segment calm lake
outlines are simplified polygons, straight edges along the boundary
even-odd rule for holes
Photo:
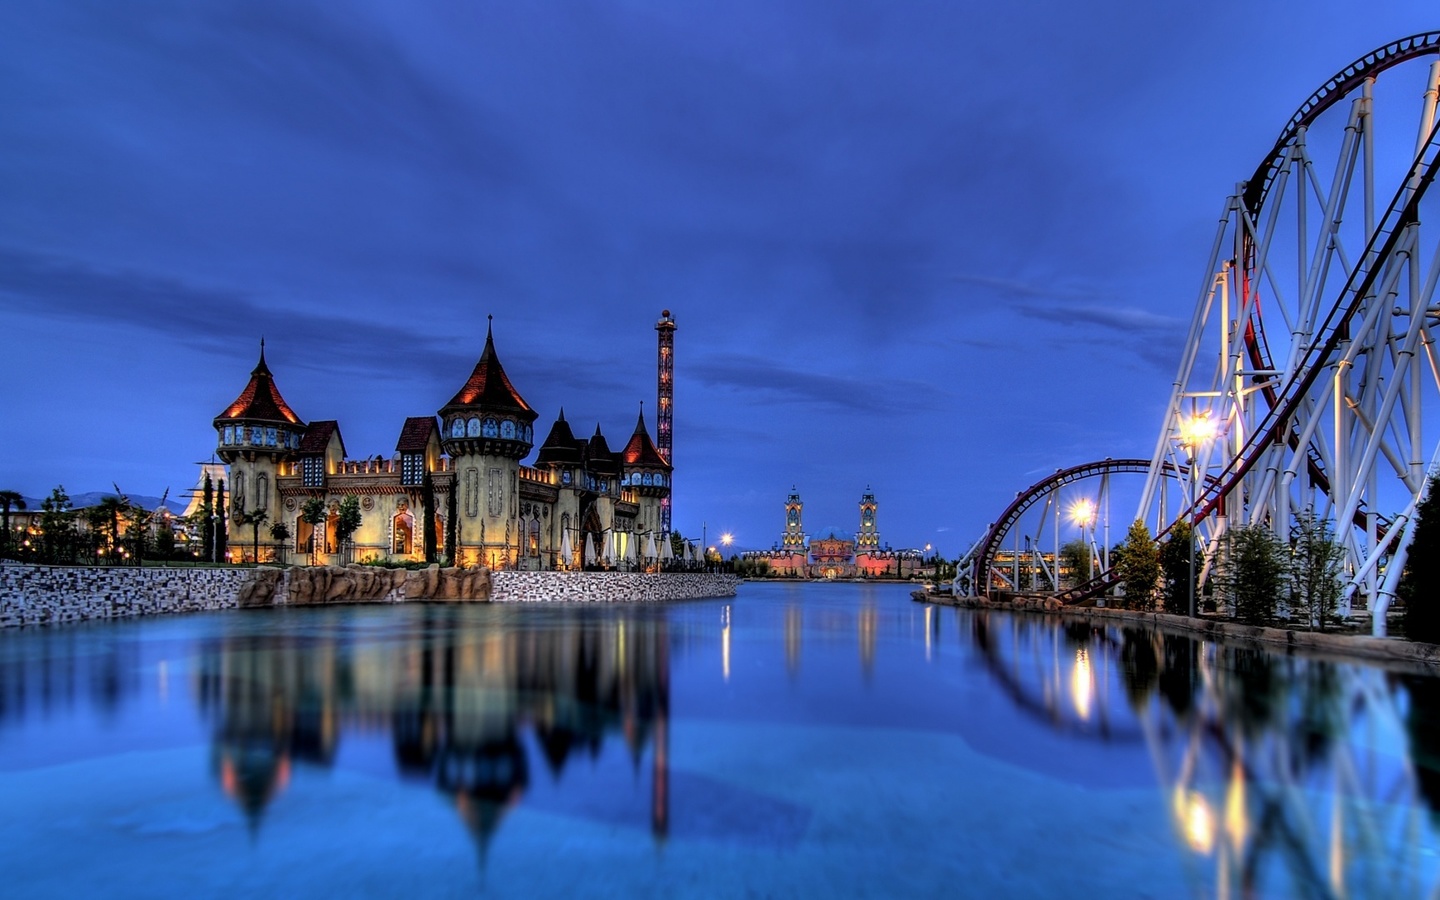
[[[220,613],[0,633],[0,864],[6,896],[803,896],[1430,896],[1439,878],[1436,808],[1440,808],[1440,682],[1416,674],[1192,641],[1180,636],[914,604],[905,586],[743,584],[736,599],[657,605],[403,605]]]

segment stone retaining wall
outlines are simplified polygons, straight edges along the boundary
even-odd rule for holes
[[[491,599],[497,602],[573,601],[604,602],[641,602],[728,597],[736,595],[739,579],[733,575],[689,573],[553,572],[504,571],[491,573]]]
[[[63,567],[0,563],[0,627],[225,609],[338,604],[467,601],[527,602],[544,601],[641,602],[735,596],[739,579],[727,574],[688,574],[513,572],[490,573],[483,569],[392,570],[374,567],[194,568]]]
[[[42,624],[168,613],[236,608],[244,586],[253,579],[255,570],[220,568],[153,568],[37,566],[0,563],[0,627]]]

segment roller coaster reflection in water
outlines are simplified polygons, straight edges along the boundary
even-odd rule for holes
[[[1254,647],[1207,643],[1143,628],[1103,627],[980,611],[954,610],[960,632],[1018,708],[1072,739],[1145,744],[1155,765],[1176,835],[1201,866],[1210,866],[1220,896],[1433,896],[1439,885],[1440,772],[1432,768],[1440,753],[1440,680],[1333,661],[1274,655]]]

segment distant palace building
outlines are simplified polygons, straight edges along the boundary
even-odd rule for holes
[[[460,565],[534,569],[576,568],[609,557],[614,564],[629,554],[638,568],[648,548],[662,543],[662,509],[669,504],[672,467],[650,438],[642,410],[625,448],[613,453],[599,426],[588,440],[575,437],[562,409],[530,466],[521,464],[534,447],[536,413],[512,384],[497,356],[489,328],[484,349],[469,378],[437,413],[405,419],[392,457],[348,458],[338,421],[302,419],[282,398],[261,347],[260,358],[241,394],[214,419],[220,459],[227,465],[232,551],[236,559],[254,554],[244,516],[263,510],[266,524],[285,523],[300,554],[314,549],[323,562],[342,562],[337,534],[341,502],[348,494],[358,497],[363,518],[352,538],[354,560],[419,561],[442,556]],[[314,497],[325,505],[325,520],[314,528],[301,510]],[[669,310],[662,315],[662,339],[674,333]]]
[[[785,502],[785,528],[780,543],[768,551],[753,551],[745,554],[746,558],[767,561],[772,574],[793,577],[823,578],[892,577],[906,578],[921,573],[922,553],[912,550],[897,550],[881,545],[876,520],[878,503],[868,486],[859,503],[860,529],[854,536],[836,527],[824,527],[807,539],[803,524],[803,503],[794,487]]]

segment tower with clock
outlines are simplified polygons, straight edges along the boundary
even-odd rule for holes
[[[782,537],[781,550],[789,553],[806,554],[806,537],[803,526],[803,503],[796,489],[793,485],[792,490],[786,500],[785,507],[785,529]]]
[[[878,550],[880,545],[876,522],[877,503],[874,495],[868,485],[859,503],[860,519],[860,528],[856,536],[856,546],[857,552],[861,552]]]

